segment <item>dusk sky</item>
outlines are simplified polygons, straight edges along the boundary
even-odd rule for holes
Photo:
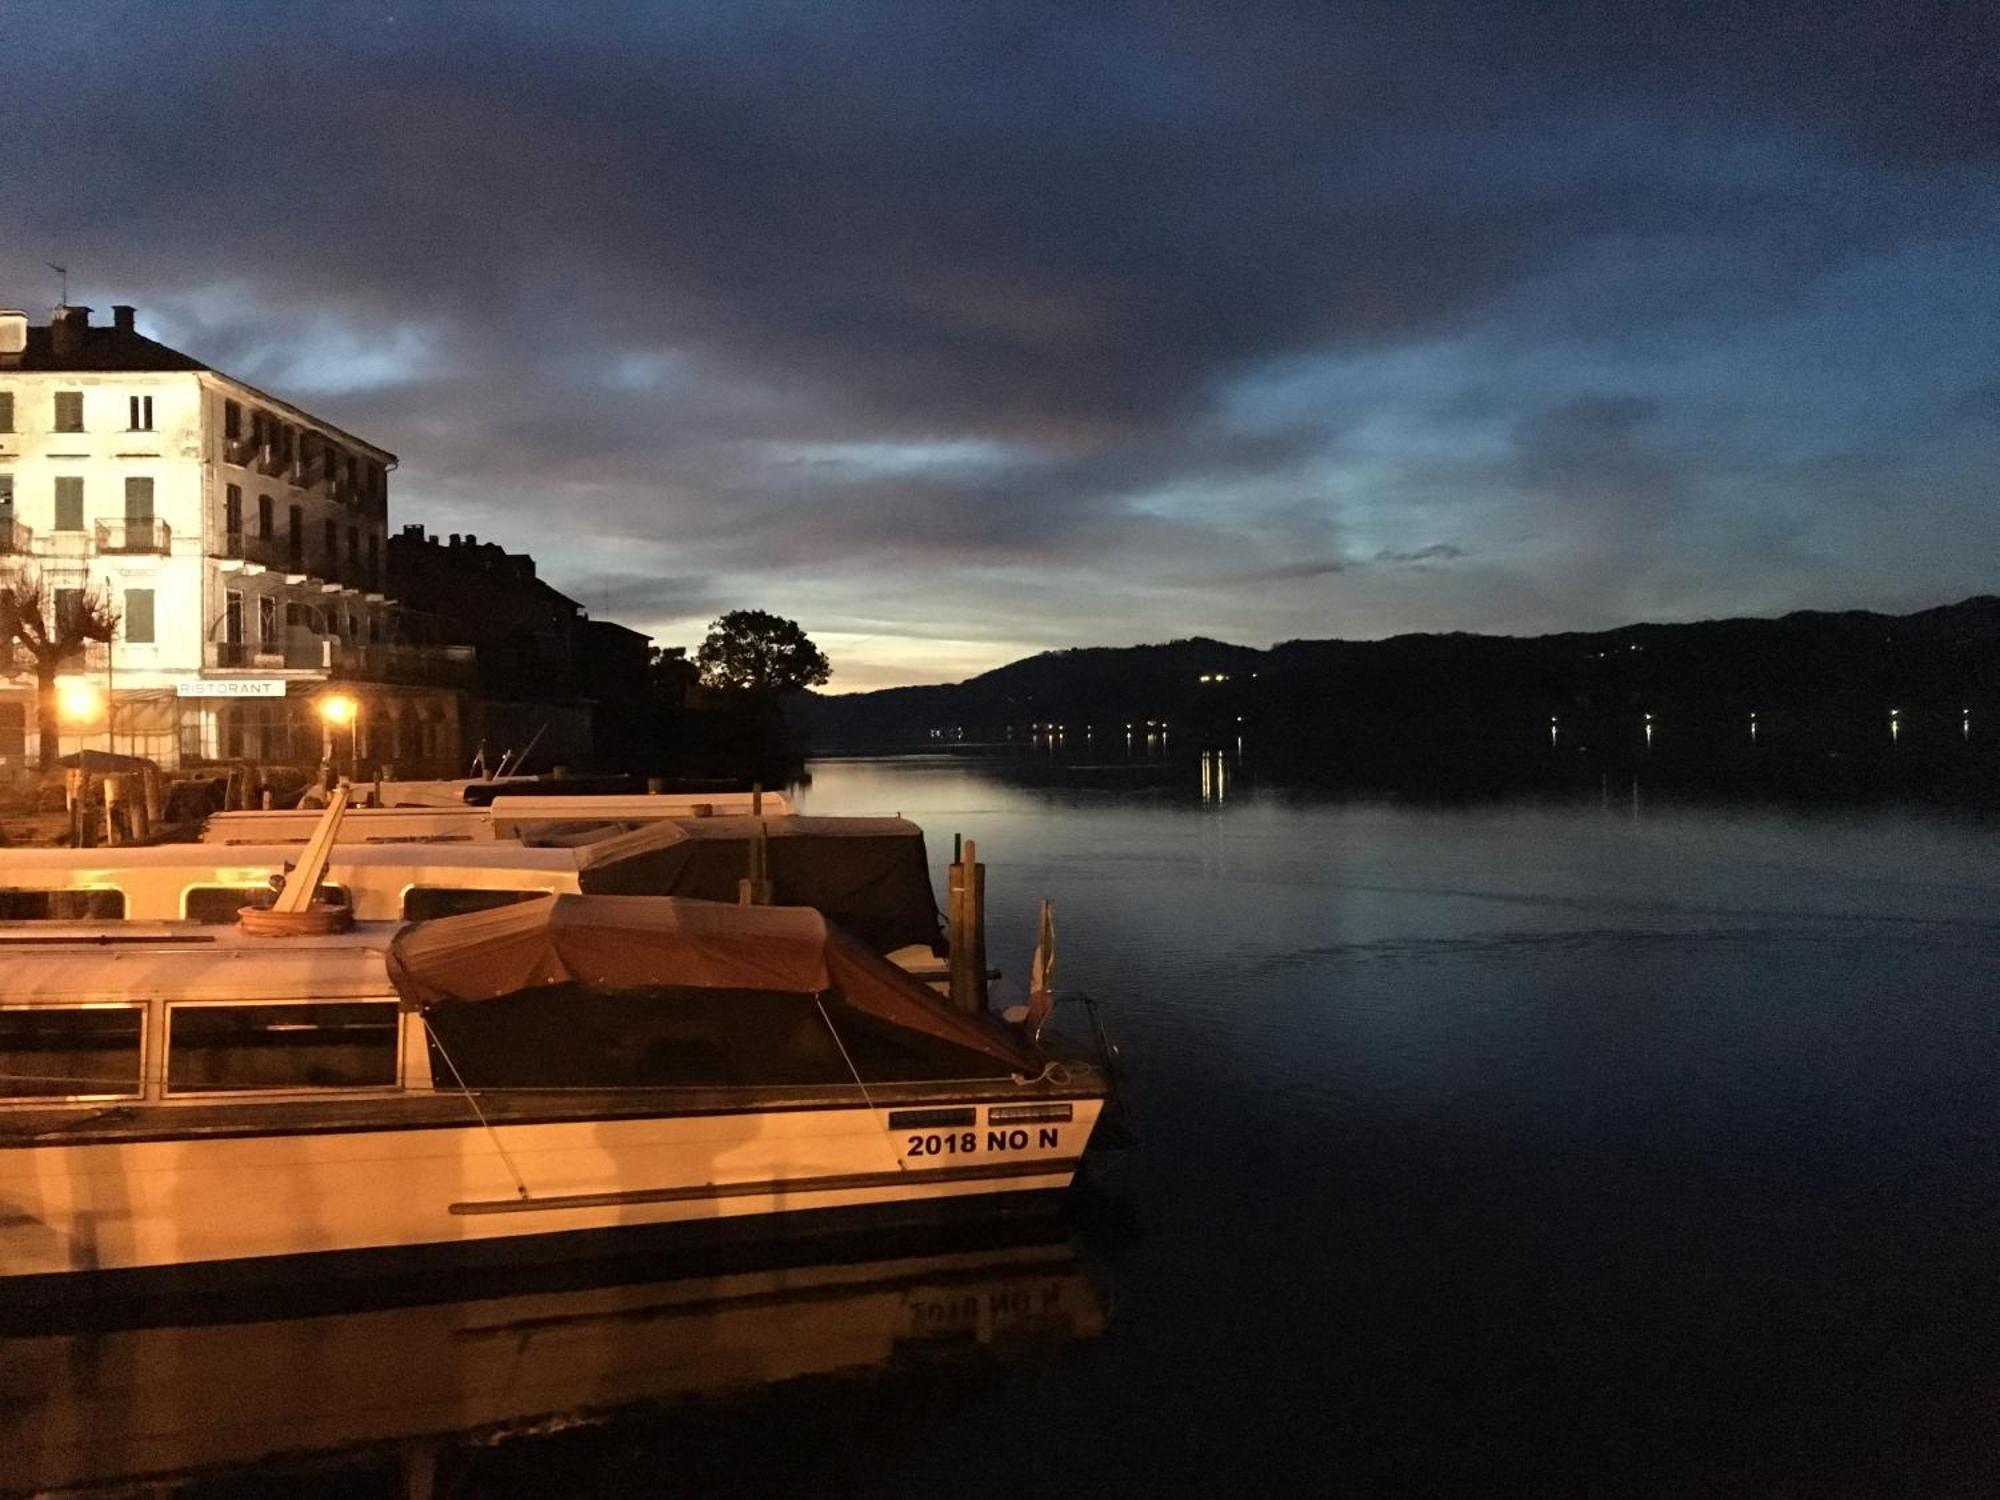
[[[798,619],[835,661],[834,691],[959,678],[1043,648],[1212,635],[1243,643],[1432,630],[1531,632],[1804,608],[1922,608],[2000,585],[2000,6],[1708,4],[767,5],[59,5],[1,0],[0,302],[46,318],[64,262],[75,303],[135,302],[143,330],[400,453],[390,518],[504,543],[598,613],[690,647],[723,609],[761,607]]]

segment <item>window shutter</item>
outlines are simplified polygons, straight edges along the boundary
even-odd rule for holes
[[[14,428],[14,396],[12,391],[0,391],[0,432],[12,432]]]
[[[82,410],[83,396],[80,391],[59,391],[54,394],[55,430],[59,432],[81,432],[83,428]]]
[[[130,643],[152,644],[155,640],[155,591],[151,589],[127,589],[125,593],[125,608],[124,615],[125,639]]]
[[[83,478],[76,476],[64,476],[55,478],[55,505],[54,530],[74,532],[83,530]]]

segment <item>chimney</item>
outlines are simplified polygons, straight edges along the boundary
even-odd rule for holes
[[[112,309],[114,316],[114,327],[119,334],[130,335],[135,333],[135,309],[132,305],[116,304]]]
[[[461,534],[449,534],[449,548],[456,549],[460,547],[462,541]]]
[[[88,328],[91,310],[88,306],[66,305],[54,309],[50,326],[52,351],[58,359],[72,359],[81,355],[85,333]]]

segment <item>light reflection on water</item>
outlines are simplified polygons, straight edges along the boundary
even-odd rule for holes
[[[436,1308],[326,1346],[381,1366],[383,1409],[393,1411],[413,1365],[449,1447],[437,1491],[519,1494],[745,1490],[935,1494],[1284,1488],[1411,1491],[1984,1493],[1997,1459],[2000,1321],[1990,1289],[2000,1157],[2000,862],[1981,828],[1926,818],[1536,807],[1428,809],[1290,798],[1189,766],[1177,787],[1020,777],[1006,767],[943,759],[819,763],[803,811],[906,814],[925,825],[940,890],[954,832],[976,839],[988,869],[990,955],[1019,986],[1042,896],[1056,901],[1062,985],[1099,996],[1129,1059],[1144,1146],[1103,1166],[1102,1183],[1137,1219],[1093,1214],[1071,1254],[1023,1273],[1062,1315],[1037,1324],[989,1323],[986,1342],[913,1337],[905,1301],[951,1278],[834,1292],[835,1314],[798,1290],[702,1312],[672,1288],[573,1304],[567,1323]],[[34,1394],[82,1370],[97,1391],[136,1381],[131,1411],[202,1363],[187,1354],[125,1360],[114,1343],[9,1363],[12,1432],[35,1431]],[[285,1395],[230,1399],[310,1433],[372,1390],[318,1376],[342,1363],[286,1330],[243,1370],[272,1369]],[[1017,1270],[1002,1262],[960,1268],[959,1286],[1007,1287]],[[624,1297],[683,1299],[672,1317],[620,1314]],[[407,1448],[374,1480],[385,1495],[412,1484]],[[531,1396],[506,1420],[489,1417],[495,1393]],[[813,1361],[811,1351],[867,1345],[877,1354]]]

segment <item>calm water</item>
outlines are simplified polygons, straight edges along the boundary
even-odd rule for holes
[[[1838,818],[1583,809],[1414,810],[1280,799],[1017,787],[975,764],[826,762],[803,800],[809,812],[903,812],[924,824],[941,867],[955,831],[976,838],[989,869],[990,952],[1013,976],[1025,971],[1036,897],[1057,901],[1062,984],[1100,996],[1130,1061],[1143,1147],[1111,1163],[1072,1243],[954,1251],[884,1265],[561,1294],[305,1323],[0,1345],[6,1430],[92,1478],[169,1469],[189,1403],[165,1392],[224,1368],[228,1433],[207,1436],[201,1493],[316,1492],[528,1494],[759,1490],[933,1494],[1289,1488],[1378,1493],[1988,1494],[2000,1464],[2000,1213],[2000,859],[1990,830],[1909,816]],[[288,1447],[316,1453],[229,1476],[221,1465]]]

